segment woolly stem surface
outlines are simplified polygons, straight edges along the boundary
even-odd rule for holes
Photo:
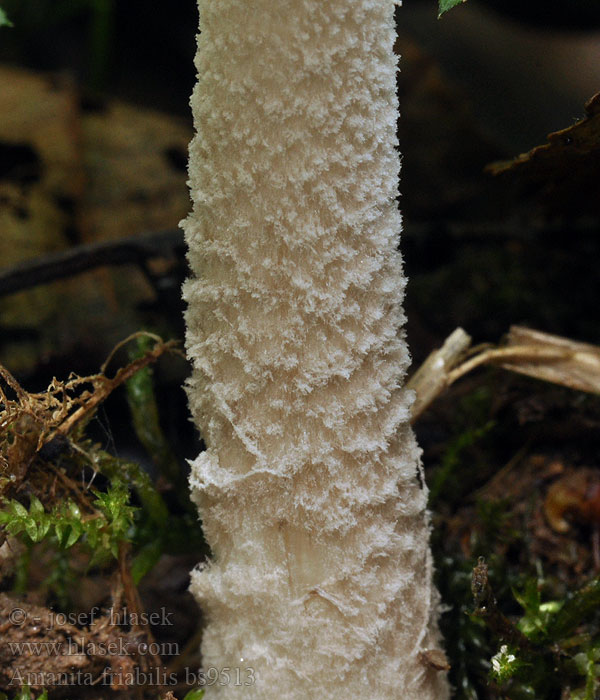
[[[420,652],[437,646],[437,597],[432,589],[425,488],[420,473],[419,452],[408,424],[411,396],[401,388],[409,358],[401,328],[404,281],[397,245],[402,222],[395,201],[398,185],[397,118],[394,1],[385,0],[200,0],[200,33],[196,63],[199,79],[191,101],[197,133],[191,145],[189,171],[194,210],[184,223],[193,277],[186,284],[188,353],[195,367],[188,388],[191,410],[208,448],[193,463],[191,485],[214,558],[193,572],[192,590],[209,619],[202,647],[205,668],[233,669],[230,683],[210,685],[205,698],[243,697],[249,700],[367,697],[371,700],[446,698],[445,678],[425,663]],[[237,668],[242,685],[235,686]]]

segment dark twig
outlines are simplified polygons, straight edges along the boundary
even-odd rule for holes
[[[152,651],[155,645],[155,641],[149,626],[147,625],[142,626],[139,621],[143,620],[143,607],[139,593],[133,579],[130,566],[130,557],[131,547],[129,543],[123,542],[119,542],[119,573],[123,588],[123,596],[126,603],[128,612],[135,621],[131,626],[143,641],[148,649],[151,650],[149,655],[152,660],[154,667],[158,669],[163,668],[163,664],[160,656]],[[141,654],[141,661],[147,664],[146,654]]]
[[[22,262],[15,266],[7,269],[0,269],[0,296],[5,296],[87,271],[96,267],[132,264],[141,265],[149,259],[160,257],[171,257],[175,254],[180,255],[184,249],[183,233],[179,229],[135,236],[113,241],[105,241],[79,246]]]

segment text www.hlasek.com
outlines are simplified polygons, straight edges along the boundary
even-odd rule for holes
[[[107,642],[91,642],[83,638],[69,637],[66,641],[14,642],[7,642],[12,657],[25,656],[47,656],[51,657],[87,655],[96,656],[127,656],[131,654],[130,643],[124,639]],[[179,645],[175,643],[153,643],[135,645],[137,654],[163,657],[179,655]]]

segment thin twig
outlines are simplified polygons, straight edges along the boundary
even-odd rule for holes
[[[72,248],[22,262],[8,269],[0,269],[0,297],[5,296],[71,276],[99,267],[132,264],[142,265],[148,259],[171,256],[176,252],[179,256],[184,248],[183,232],[178,229],[161,232],[133,236],[115,241],[105,241],[77,246]]]
[[[147,642],[152,660],[156,668],[161,668],[163,664],[160,656],[152,652],[155,641],[149,626],[148,625],[142,626],[139,621],[143,619],[143,607],[139,593],[135,585],[129,564],[130,544],[122,541],[119,544],[118,560],[119,564],[119,573],[123,588],[123,593],[129,613],[136,622],[131,626],[139,631],[141,635]]]
[[[98,375],[94,378],[95,390],[80,407],[60,424],[52,435],[51,439],[59,435],[67,436],[77,423],[93,413],[96,409],[116,387],[122,384],[143,368],[154,362],[165,352],[172,349],[177,345],[176,341],[161,342],[161,341],[143,355],[126,366],[119,369],[113,378],[109,378],[103,375]]]

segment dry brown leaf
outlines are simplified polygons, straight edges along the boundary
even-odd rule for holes
[[[515,361],[501,362],[501,366],[506,369],[581,391],[600,394],[600,347],[580,342],[519,326],[512,326],[508,335],[507,348],[527,347],[540,350],[540,358],[523,356]],[[557,354],[556,359],[546,358],[541,353],[552,353],[554,350]]]
[[[437,397],[450,385],[476,368],[486,365],[500,366],[505,369],[580,391],[600,394],[600,347],[517,326],[511,326],[506,345],[498,347],[469,348],[471,338],[459,327],[446,340],[442,348],[432,352],[423,364],[408,381],[407,388],[416,392],[412,413],[412,421],[416,420]],[[470,354],[469,359],[462,359]]]
[[[570,472],[556,481],[549,487],[544,503],[544,512],[548,522],[555,532],[566,533],[570,528],[570,524],[566,516],[571,515],[578,520],[589,524],[600,525],[600,475],[597,470],[587,469],[581,469]]]
[[[18,70],[0,66],[0,210],[0,266],[8,267],[22,260],[62,249],[68,245],[69,208],[79,195],[82,182],[75,125],[76,119],[76,96],[70,84]],[[0,301],[0,315],[3,326],[36,328],[50,326],[60,304],[66,285],[60,282],[50,295],[45,288],[34,289]],[[10,364],[17,371],[44,351],[43,345],[34,351],[30,345],[21,344],[14,354],[17,362]]]
[[[518,190],[528,197],[532,194],[550,212],[580,216],[584,214],[598,214],[600,210],[600,93],[596,93],[585,106],[585,118],[562,130],[549,134],[547,142],[514,159],[490,164],[487,169],[491,174],[511,178]]]

